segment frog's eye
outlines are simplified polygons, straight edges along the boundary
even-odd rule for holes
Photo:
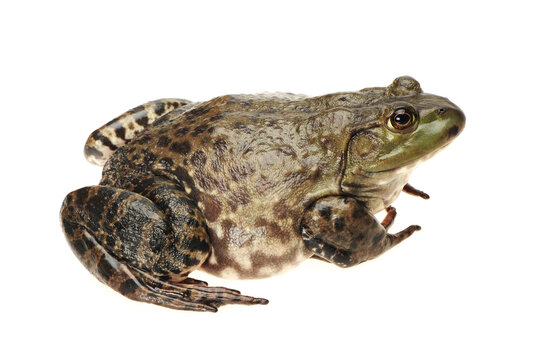
[[[406,132],[413,131],[417,123],[417,117],[415,111],[407,108],[401,108],[394,111],[387,121],[387,126],[392,130],[400,132]]]

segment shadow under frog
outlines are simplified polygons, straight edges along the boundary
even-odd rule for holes
[[[67,195],[61,209],[61,220],[68,242],[79,259],[98,279],[129,298],[181,310],[214,311],[223,304],[267,304],[267,300],[243,295],[235,290],[219,287],[209,287],[207,283],[189,278],[189,273],[198,269],[223,277],[243,279],[268,277],[290,269],[309,258],[318,258],[342,267],[348,267],[376,257],[421,228],[415,224],[393,235],[387,232],[397,212],[390,206],[402,190],[428,199],[426,194],[407,184],[410,173],[419,164],[449,144],[464,128],[465,118],[460,109],[445,98],[423,93],[418,82],[409,77],[399,77],[390,86],[312,97],[289,94],[229,95],[196,104],[183,99],[164,99],[150,102],[126,112],[92,133],[85,146],[85,156],[92,163],[105,166],[100,185],[82,188]],[[372,214],[385,209],[388,214],[380,224]]]

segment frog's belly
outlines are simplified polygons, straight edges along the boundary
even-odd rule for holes
[[[232,222],[220,224],[209,224],[212,246],[212,251],[207,260],[202,266],[202,270],[220,277],[235,279],[249,279],[270,277],[294,268],[311,255],[305,247],[300,234],[285,230],[276,224],[258,224],[261,226],[237,226]]]

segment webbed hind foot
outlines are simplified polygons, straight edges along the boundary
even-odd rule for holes
[[[176,283],[165,282],[138,271],[132,271],[133,277],[128,285],[114,289],[132,300],[151,303],[157,305],[179,310],[185,310],[207,312],[216,312],[220,306],[231,304],[253,305],[262,304],[268,304],[268,300],[245,295],[242,295],[239,291],[223,287],[211,287],[205,282],[190,278],[187,278],[180,282]]]
[[[147,288],[157,296],[167,297],[173,305],[176,300],[181,300],[183,304],[182,310],[209,311],[216,312],[218,307],[229,304],[256,305],[260,304],[263,305],[268,304],[268,300],[263,298],[258,298],[241,294],[239,291],[223,287],[210,287],[205,283],[194,279],[188,278],[178,284],[165,283],[155,279],[146,282]],[[157,304],[163,306],[176,308],[165,303],[166,304]]]

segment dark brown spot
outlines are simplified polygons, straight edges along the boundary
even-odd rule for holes
[[[117,146],[114,145],[110,140],[110,139],[105,136],[98,130],[97,130],[92,133],[92,137],[93,139],[101,141],[102,144],[106,146],[113,151],[117,149]]]
[[[205,165],[207,158],[205,153],[201,150],[198,150],[194,152],[190,159],[192,163],[193,164],[197,167],[201,169]]]
[[[69,238],[73,238],[74,237],[75,229],[75,224],[66,220],[64,217],[65,216],[65,208],[63,208],[62,211],[62,218],[63,216],[62,223],[63,229],[65,233]],[[73,213],[73,206],[68,206],[68,211],[69,213]],[[76,242],[81,240],[75,240],[72,244],[72,245],[75,249],[75,242]],[[83,248],[83,252],[87,250]],[[80,245],[82,244],[77,244]]]
[[[154,109],[153,109],[156,115],[158,116],[162,115],[165,111],[165,105],[163,102],[159,101],[158,101],[154,103]]]
[[[214,150],[216,154],[216,155],[220,157],[224,155],[227,149],[227,144],[225,140],[223,139],[219,139],[214,142]]]
[[[140,115],[141,116],[134,115],[134,116],[136,119],[136,123],[144,127],[147,125],[148,125],[149,120],[147,116],[146,115],[146,111],[145,113]]]
[[[87,248],[84,241],[80,239],[79,239],[70,243],[75,252],[80,255],[84,255],[87,250]],[[65,232],[68,233],[68,231]]]
[[[170,149],[175,152],[183,155],[187,155],[191,150],[191,146],[190,145],[187,141],[182,141],[184,142],[175,142],[171,145]]]
[[[144,135],[140,137],[135,141],[133,142],[136,143],[141,144],[145,144],[149,142],[153,138],[148,134],[144,134]]]
[[[273,206],[273,214],[274,212],[276,218],[279,219],[283,219],[287,216],[287,212],[288,208],[285,202],[286,201],[282,199]]]
[[[284,243],[288,241],[289,241],[290,234],[285,230],[277,223],[273,222],[270,222],[263,218],[258,218],[255,223],[256,228],[257,227],[265,227],[269,235],[276,238],[280,240]]]
[[[203,124],[198,126],[191,132],[191,135],[195,137],[196,136],[200,135],[202,133],[206,130],[207,130],[208,126],[207,124]]]
[[[326,220],[330,220],[331,213],[331,209],[329,206],[325,206],[319,207],[319,205],[317,209],[318,211],[320,216],[324,218]]]
[[[124,140],[125,140],[125,135],[126,131],[124,127],[121,126],[121,127],[116,128],[115,131],[116,136]]]
[[[160,136],[157,142],[157,146],[161,147],[165,147],[169,145],[172,139],[165,135],[161,135],[163,136]]]
[[[210,249],[208,241],[197,236],[194,236],[186,241],[187,245],[191,251],[197,251],[201,252],[205,254],[208,253]]]
[[[174,132],[175,136],[179,137],[183,137],[189,130],[189,129],[185,127],[181,127]]]
[[[103,256],[99,262],[97,266],[97,270],[100,275],[103,279],[103,280],[107,281],[115,274],[115,270],[116,270],[107,259],[107,257]]]
[[[235,225],[231,220],[227,219],[226,219],[222,221],[221,222],[221,226],[224,239],[229,239],[230,229]]]
[[[189,121],[195,118],[203,115],[207,113],[211,110],[211,107],[207,105],[203,105],[203,106],[196,107],[196,108],[183,114],[185,118]]]
[[[334,221],[334,228],[337,232],[341,232],[344,229],[345,225],[345,221],[343,217],[337,217]]]
[[[204,205],[204,209],[203,214],[208,222],[213,222],[217,220],[221,213],[222,209],[220,204],[218,200],[212,196],[207,194],[200,194],[200,200]]]
[[[126,294],[130,294],[135,292],[139,286],[136,282],[136,281],[129,279],[131,280],[127,280],[120,284],[119,289],[118,289],[120,293],[126,295]]]

